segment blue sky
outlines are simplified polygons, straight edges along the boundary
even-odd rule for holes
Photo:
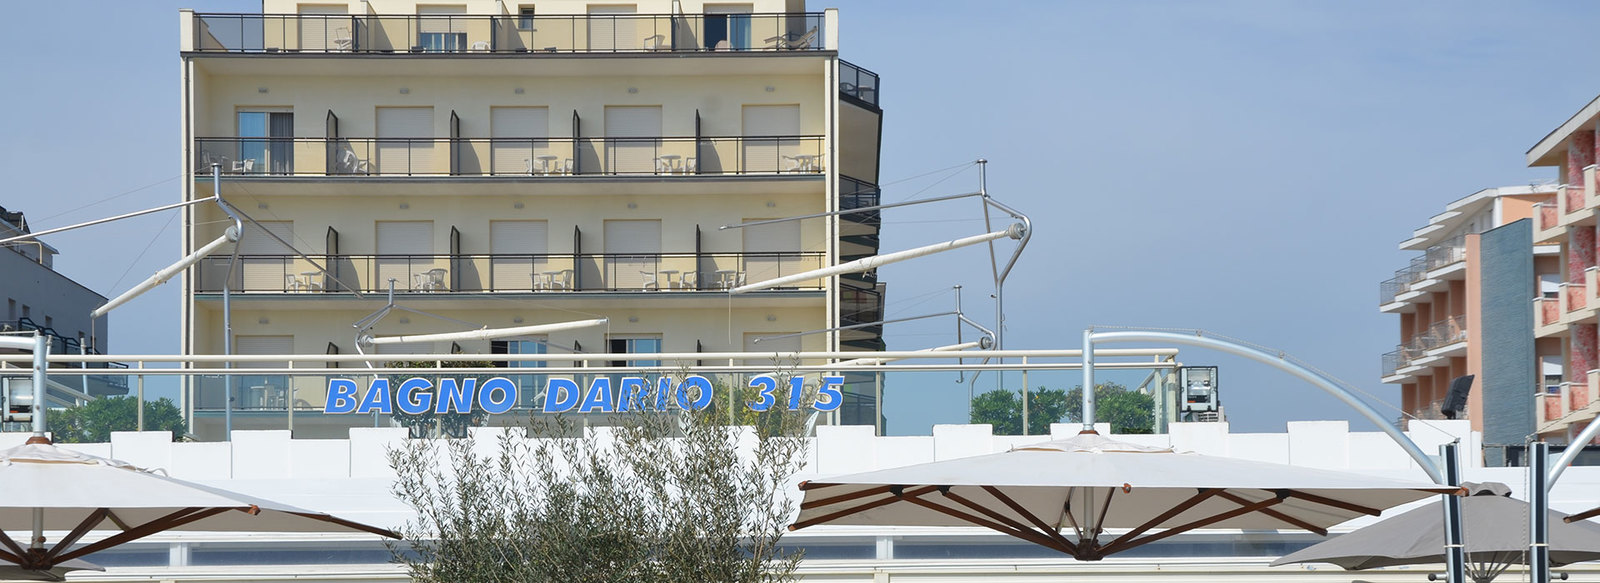
[[[1552,27],[1597,22],[1600,6],[1584,3],[1017,2],[993,4],[841,2],[810,5],[840,7],[842,57],[882,75],[884,198],[889,201],[974,190],[975,171],[900,180],[987,157],[990,193],[1033,217],[1036,235],[1007,286],[1008,348],[1077,348],[1088,324],[1206,329],[1285,350],[1384,399],[1398,391],[1377,383],[1379,357],[1397,342],[1395,318],[1376,312],[1376,286],[1410,258],[1394,246],[1448,202],[1483,188],[1553,178],[1554,170],[1525,168],[1522,152],[1600,92],[1600,79],[1579,66],[1582,34],[1552,34]],[[11,31],[12,52],[0,59],[5,140],[0,140],[1,205],[26,212],[37,229],[173,202],[179,199],[177,8],[216,12],[258,12],[259,2],[154,1],[24,3],[9,7],[12,20],[38,24]],[[178,257],[177,226],[168,213],[54,237],[60,270],[110,297]],[[1222,365],[1222,398],[1236,431],[1281,431],[1283,421],[1353,417],[1355,413],[1286,375],[1206,351],[1184,350],[1185,363]],[[986,323],[992,319],[987,257],[976,248],[937,260],[902,263],[881,270],[890,287],[889,317],[944,311],[949,286],[965,285],[967,310]],[[116,353],[168,353],[177,351],[177,288],[169,285],[113,312],[111,350]],[[943,374],[888,387],[890,431],[925,435],[932,422],[962,422],[966,389]],[[982,231],[976,205],[951,203],[888,212],[883,248],[892,251]],[[950,325],[944,321],[890,327],[890,346],[908,349],[947,343]],[[1076,377],[1057,375],[1030,384],[1075,384]]]

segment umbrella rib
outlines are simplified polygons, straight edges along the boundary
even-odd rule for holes
[[[91,529],[103,521],[109,512],[108,508],[98,508],[87,517],[65,537],[58,541],[44,556],[47,561],[51,560],[76,542]]]
[[[1197,494],[1133,529],[1107,544],[1104,548],[1113,548],[1124,544],[1159,524],[1191,508],[1195,505],[1211,497],[1222,493],[1223,489],[1217,488],[1201,489]]]
[[[1083,528],[1078,524],[1072,512],[1071,506],[1072,498],[1075,488],[1069,487],[1067,493],[1062,509],[1062,515],[1073,528],[1080,540],[1080,542],[1087,539],[1087,534]]]
[[[1564,517],[1563,521],[1567,523],[1573,523],[1579,521],[1588,519],[1596,516],[1600,516],[1600,506],[1592,509]]]
[[[400,539],[404,537],[393,531],[346,520],[325,514],[309,514],[292,512],[288,514],[310,519],[322,521],[373,534],[395,539]],[[259,507],[252,506],[251,514],[256,514],[260,511]]]
[[[1268,516],[1285,522],[1321,536],[1327,536],[1327,530],[1305,521],[1290,516],[1286,514],[1272,509],[1261,509],[1261,513]],[[1223,492],[1219,495],[1223,498],[1236,503],[1242,506],[1250,503],[1248,500],[1228,492]]]
[[[0,559],[12,562],[21,565],[25,562],[22,557],[27,554],[22,551],[19,545],[8,535],[0,533],[0,540],[11,552],[0,550]]]
[[[1074,555],[1077,551],[1077,545],[1069,541],[1059,533],[1058,529],[1047,524],[1040,518],[1028,511],[998,488],[990,485],[985,485],[981,488],[1020,515],[1024,517],[1048,536],[1058,541],[1058,543],[1073,550]]]
[[[130,529],[131,527],[125,522],[113,511],[106,509],[107,513],[106,514],[108,519],[119,528],[125,531]]]
[[[211,508],[189,507],[169,514],[110,537],[65,553],[53,559],[57,563],[74,559],[159,532],[180,526],[235,509],[230,507],[215,507]]]
[[[865,489],[824,499],[807,501],[801,504],[800,509],[804,510],[831,505],[873,495],[887,493],[891,491],[892,485],[884,485],[876,487]]]
[[[986,520],[980,517],[964,513],[956,509],[940,505],[928,500],[918,497],[907,497],[906,501],[976,525],[983,526],[1002,533],[1043,546],[1065,552],[1065,549],[1059,548],[1051,540],[1031,531],[1018,531],[1010,529],[1000,524]]]
[[[1107,489],[1108,490],[1106,499],[1099,517],[1094,526],[1095,531],[1090,538],[1091,541],[1097,541],[1100,534],[1104,531],[1105,519],[1109,512],[1109,508],[1115,493],[1116,488],[1112,487]]]
[[[1342,509],[1353,512],[1357,512],[1374,516],[1381,516],[1381,510],[1359,505],[1352,503],[1290,489],[1279,491],[1291,497],[1296,497],[1311,502]]]
[[[923,495],[938,488],[935,486],[923,486],[912,491],[867,503],[857,507],[849,508],[823,516],[790,524],[788,530],[792,531],[827,522],[890,504],[902,500],[906,497],[913,497]]]
[[[941,490],[942,494],[958,503],[993,519],[1020,532],[1035,533],[1032,529],[1011,518],[978,504],[958,494],[945,490]],[[1072,544],[1055,532],[1051,532],[1048,528],[1038,533],[1054,543],[1048,546],[1066,552],[1076,554],[1077,546]],[[1024,512],[1022,514],[1032,517]]]
[[[1135,540],[1131,540],[1118,544],[1113,543],[1102,548],[1102,554],[1107,555],[1113,554],[1199,528],[1272,506],[1282,502],[1287,497],[1281,490],[1279,495],[1250,505],[1241,507],[1216,515],[1198,520]]]

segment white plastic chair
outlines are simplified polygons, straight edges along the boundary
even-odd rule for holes
[[[658,273],[651,271],[640,270],[643,281],[641,288],[645,290],[659,291]]]
[[[333,41],[335,49],[343,51],[349,51],[353,49],[353,40],[349,27],[340,27],[335,29]]]
[[[249,158],[241,160],[237,160],[232,163],[232,173],[242,173],[247,174],[252,172],[255,161],[256,160]]]
[[[471,50],[477,52],[488,52],[490,49],[490,43],[487,41],[475,41],[471,46]]]

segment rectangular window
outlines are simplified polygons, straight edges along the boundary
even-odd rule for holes
[[[659,335],[641,335],[639,336],[613,336],[608,339],[608,352],[620,354],[661,354],[662,340]],[[660,366],[660,360],[627,360],[623,361],[611,361],[607,364],[613,367]]]
[[[545,375],[529,374],[518,374],[509,376],[521,389],[520,393],[522,401],[519,407],[533,408],[541,407],[544,401]],[[540,336],[535,338],[491,341],[491,354],[548,354],[547,337]],[[496,365],[517,368],[543,368],[547,365],[546,361],[536,360],[534,361],[507,361]]]
[[[418,45],[413,48],[425,52],[461,52],[467,49],[467,19],[461,17],[467,13],[466,6],[418,6]]]
[[[535,11],[534,7],[528,6],[524,6],[519,8],[518,29],[523,30],[531,31],[535,30],[534,23],[534,17]]]
[[[293,173],[293,138],[294,130],[293,113],[289,111],[254,111],[237,111],[237,124],[238,148],[233,158],[223,165],[223,171],[235,174],[272,174],[285,175]]]
[[[717,50],[747,50],[751,48],[751,18],[750,14],[753,10],[753,4],[706,4],[704,8],[704,27],[703,39],[705,48]]]

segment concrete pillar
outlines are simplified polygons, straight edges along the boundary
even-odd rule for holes
[[[1577,132],[1572,135],[1568,150],[1566,170],[1566,184],[1580,188],[1583,183],[1583,168],[1595,163],[1596,151],[1595,153],[1596,141],[1594,132]]]
[[[1570,230],[1570,241],[1567,247],[1567,281],[1582,284],[1585,280],[1585,272],[1587,268],[1595,266],[1596,256],[1596,228],[1592,226],[1572,226]]]

